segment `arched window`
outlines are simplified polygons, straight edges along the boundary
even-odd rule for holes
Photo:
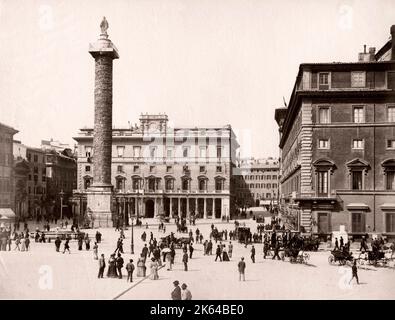
[[[224,183],[225,179],[221,177],[217,177],[216,179],[215,177],[215,189],[216,191],[220,191],[224,190]]]
[[[385,187],[386,190],[395,190],[395,159],[389,159],[384,161],[383,161],[381,165],[382,165],[384,171]]]
[[[127,179],[123,178],[125,177],[119,176],[117,177],[116,178],[116,190],[120,191],[125,189],[125,180]]]
[[[93,182],[93,178],[89,176],[85,176],[84,179],[84,189],[88,189],[92,184]]]
[[[174,178],[172,177],[166,177],[165,180],[165,189],[169,191],[175,190],[174,189]]]
[[[190,189],[190,179],[186,178],[182,178],[182,190],[185,191],[189,191]]]
[[[350,188],[353,190],[362,190],[365,188],[364,183],[364,177],[367,173],[368,170],[370,166],[369,165],[366,161],[356,158],[346,163],[346,165],[349,171],[350,179]]]

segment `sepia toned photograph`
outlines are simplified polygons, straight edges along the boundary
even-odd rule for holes
[[[94,0],[0,0],[0,213],[0,300],[151,300],[147,315],[183,317],[187,315],[246,315],[245,300],[395,300],[395,1],[391,0],[299,0]],[[163,303],[178,300],[202,301],[189,309],[179,302],[173,310]]]

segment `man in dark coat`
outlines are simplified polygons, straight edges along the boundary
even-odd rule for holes
[[[130,282],[133,282],[133,272],[135,268],[133,264],[133,259],[130,259],[129,263],[127,263],[126,268],[128,274],[127,279],[127,281],[128,283],[130,278]]]
[[[335,238],[335,246],[334,250],[339,250],[339,245],[338,240],[339,239]]]
[[[218,257],[219,257],[221,262],[222,262],[221,251],[221,249],[219,245],[218,244],[216,251],[216,256],[215,260],[216,262]]]
[[[188,263],[187,265],[188,261],[188,256],[187,252],[184,252],[182,262],[183,260],[184,266],[184,271],[188,271]]]
[[[119,252],[116,260],[116,265],[118,272],[118,276],[121,280],[122,278],[122,268],[124,263],[124,259],[122,257],[120,253]]]
[[[251,258],[253,263],[255,263],[255,249],[254,245],[252,245],[251,252]]]
[[[340,249],[342,249],[344,245],[344,241],[342,235],[340,238]]]
[[[179,281],[177,280],[173,282],[174,286],[175,287],[171,293],[171,296],[172,300],[181,300],[181,288],[179,286]]]
[[[101,256],[99,260],[99,269],[98,278],[103,278],[104,271],[106,266],[104,255],[105,254],[101,254]]]
[[[56,251],[57,252],[59,252],[60,247],[61,243],[61,241],[59,237],[57,237],[55,241]]]
[[[278,260],[281,260],[280,255],[279,257],[280,243],[278,242],[277,241],[274,249],[274,254],[272,260],[274,260],[277,256]]]
[[[356,278],[357,282],[357,284],[359,284],[359,280],[357,272],[356,259],[354,259],[354,263],[352,267],[352,277],[349,283],[350,284],[353,279]]]
[[[192,256],[194,249],[192,245],[192,243],[190,243],[189,246],[189,253],[190,253],[189,257],[191,260]]]
[[[239,281],[241,281],[242,277],[244,282],[245,280],[245,271],[246,265],[244,261],[244,257],[241,257],[241,261],[239,261],[238,265],[239,277]]]

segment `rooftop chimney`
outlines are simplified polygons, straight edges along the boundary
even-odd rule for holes
[[[366,43],[364,46],[364,52],[362,53],[366,54]]]
[[[392,40],[391,41],[391,49],[392,51],[391,56],[391,60],[395,60],[395,25],[392,25],[390,31]]]

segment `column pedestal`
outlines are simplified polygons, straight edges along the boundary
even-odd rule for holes
[[[112,214],[112,186],[109,187],[92,187],[87,190],[87,213],[90,219],[93,219],[93,228],[102,227],[113,227]]]

